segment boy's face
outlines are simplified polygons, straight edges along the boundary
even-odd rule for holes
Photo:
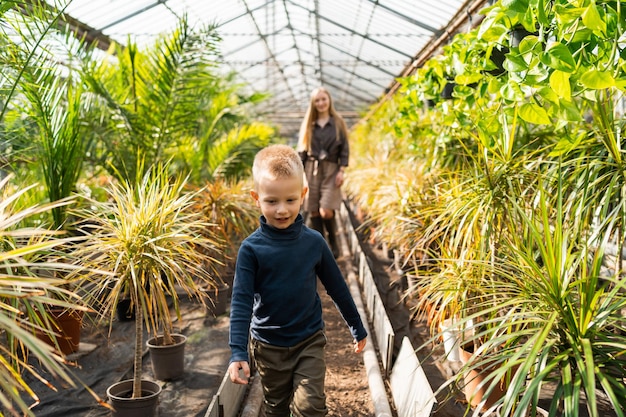
[[[284,229],[293,224],[300,210],[301,205],[308,188],[303,186],[302,179],[294,178],[287,178],[271,179],[264,176],[259,181],[257,185],[257,190],[251,191],[251,194],[266,219],[268,224],[279,229]]]

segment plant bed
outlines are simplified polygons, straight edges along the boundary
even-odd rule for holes
[[[162,384],[163,388],[159,398],[159,415],[166,415],[174,417],[185,417],[203,415],[217,389],[224,375],[229,356],[228,347],[228,317],[216,318],[208,314],[206,307],[197,302],[184,299],[181,300],[184,328],[179,330],[189,336],[185,349],[185,365],[187,369],[182,377]],[[106,402],[106,388],[115,382],[133,377],[134,323],[115,321],[109,338],[107,325],[92,326],[88,325],[83,329],[81,342],[97,346],[94,350],[74,359],[79,366],[72,371]],[[48,417],[110,417],[110,411],[96,403],[94,399],[83,389],[57,385],[58,392],[53,392],[38,381],[31,381],[42,402],[33,409],[37,416]],[[150,356],[146,347],[143,355],[145,379],[157,381],[150,365]],[[86,318],[85,323],[91,323],[91,318]],[[54,385],[54,379],[47,374]]]

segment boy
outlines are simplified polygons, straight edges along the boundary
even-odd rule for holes
[[[318,277],[347,323],[354,339],[354,351],[359,354],[365,348],[367,334],[345,281],[325,240],[319,233],[304,226],[300,208],[307,191],[303,178],[303,165],[296,151],[287,145],[271,145],[257,153],[252,169],[254,188],[251,194],[262,214],[259,228],[243,241],[238,254],[232,295],[230,319],[230,346],[232,353],[228,370],[231,382],[247,385],[250,371],[247,345],[250,334],[252,351],[263,389],[265,413],[267,417],[287,417],[291,414],[297,417],[325,416],[327,412],[324,389],[325,370],[324,347],[326,343],[321,303],[317,290]]]

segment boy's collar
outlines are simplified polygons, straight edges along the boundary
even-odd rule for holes
[[[261,232],[267,235],[272,238],[285,239],[290,239],[294,238],[298,236],[302,230],[302,227],[304,223],[302,215],[298,214],[293,224],[288,227],[284,229],[279,229],[272,226],[267,223],[267,219],[261,214],[260,219]]]

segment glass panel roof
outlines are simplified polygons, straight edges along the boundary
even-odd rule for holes
[[[452,36],[447,29],[460,19],[467,19],[489,3],[485,0],[242,0],[71,0],[65,11],[68,15],[86,25],[95,36],[110,39],[123,44],[129,36],[141,45],[152,42],[158,34],[174,29],[179,18],[186,15],[191,25],[216,24],[223,41],[220,47],[225,71],[233,72],[254,91],[270,91],[271,97],[264,106],[268,119],[280,125],[282,134],[294,138],[308,103],[311,90],[318,86],[324,86],[330,90],[337,108],[351,125],[359,120],[367,109],[382,98],[394,83],[394,79],[404,73],[421,53],[442,36]],[[47,0],[51,5],[62,0]]]

